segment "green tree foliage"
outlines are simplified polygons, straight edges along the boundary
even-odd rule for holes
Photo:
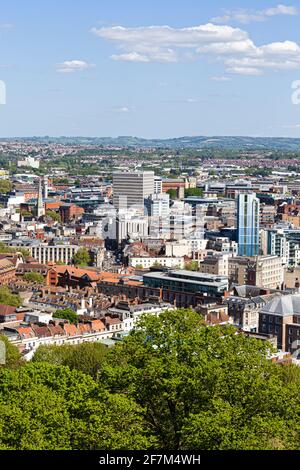
[[[11,247],[6,245],[2,242],[0,242],[0,253],[3,254],[18,253],[22,253],[24,257],[25,256],[29,256],[30,254],[29,250],[25,248],[19,247]]]
[[[20,355],[14,348],[10,363],[0,369],[0,449],[79,450],[149,449],[194,450],[259,450],[300,449],[300,426],[299,422],[300,404],[300,368],[295,366],[282,366],[272,363],[269,358],[272,347],[266,342],[255,340],[239,333],[231,326],[206,327],[201,316],[191,310],[180,309],[161,313],[159,317],[150,314],[142,317],[137,328],[123,341],[107,352],[98,344],[56,347],[40,347],[31,363],[18,368]]]
[[[198,262],[196,261],[191,261],[185,265],[185,269],[191,271],[198,271]]]
[[[60,346],[52,345],[48,345],[40,346],[33,357],[33,362],[47,362],[56,365],[63,365],[68,366],[71,370],[75,369],[80,371],[95,378],[97,378],[100,369],[105,359],[108,350],[103,344],[97,343],[84,343],[76,345],[64,345]]]
[[[77,371],[71,371],[68,367],[58,366],[43,363],[39,364],[32,363],[17,370],[0,369],[0,448],[8,450],[83,450],[144,449],[151,448],[156,441],[147,435],[141,409],[132,399],[116,394],[111,394],[104,390],[92,378]]]
[[[189,189],[185,189],[185,197],[189,197],[193,196],[202,197],[203,195],[203,190],[199,188],[187,188]]]
[[[5,364],[0,364],[0,369],[3,368],[7,368],[14,369],[18,367],[23,363],[20,352],[19,351],[9,340],[5,334],[0,334],[0,342],[4,343],[5,351]]]
[[[56,318],[68,320],[69,322],[74,324],[77,323],[78,323],[78,317],[75,311],[71,308],[66,308],[64,309],[59,309],[53,314],[53,318]]]
[[[14,306],[14,307],[18,307],[20,306],[22,302],[20,296],[16,294],[12,294],[8,287],[6,286],[0,286],[0,304]]]
[[[174,189],[169,189],[167,192],[167,194],[169,194],[171,200],[173,200],[177,199],[177,191]]]
[[[75,265],[82,266],[86,266],[90,263],[91,259],[89,253],[87,249],[83,247],[84,248],[80,248],[75,254],[73,258],[73,261]]]
[[[236,328],[229,326],[207,327],[203,325],[200,317],[193,311],[180,309],[176,311],[163,312],[158,318],[154,316],[145,316],[141,321],[139,327],[123,343],[119,344],[109,353],[107,362],[103,366],[100,379],[111,392],[123,393],[132,398],[144,409],[144,414],[149,430],[158,440],[160,448],[171,449],[199,449],[203,450],[220,449],[278,449],[299,448],[299,395],[295,386],[283,379],[281,368],[271,362],[268,358],[271,346],[266,343],[236,333]]]
[[[50,218],[54,221],[59,222],[61,222],[61,218],[60,214],[56,212],[51,210],[47,210],[46,212],[46,216]]]
[[[11,182],[8,180],[6,180],[0,179],[0,193],[4,193],[5,194],[11,191],[13,186]]]
[[[27,272],[29,273],[25,273],[24,278],[26,281],[31,282],[42,284],[44,284],[45,280],[43,275],[39,273],[35,272]]]

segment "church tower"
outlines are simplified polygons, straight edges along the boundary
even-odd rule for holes
[[[42,184],[41,177],[39,180],[38,203],[37,204],[37,217],[39,218],[45,215],[45,209],[43,201],[43,197]]]

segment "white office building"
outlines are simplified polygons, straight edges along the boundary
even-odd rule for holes
[[[130,172],[126,173],[122,172],[115,172],[113,175],[113,204],[116,209],[126,209],[135,206],[144,207],[144,199],[154,193],[154,171],[146,171],[144,172]]]

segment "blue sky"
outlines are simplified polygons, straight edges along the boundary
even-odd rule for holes
[[[63,135],[102,136],[130,135],[161,138],[188,135],[236,135],[300,137],[300,105],[292,104],[292,82],[300,79],[300,7],[297,2],[255,1],[211,1],[206,5],[198,0],[84,0],[20,1],[2,2],[0,18],[0,80],[5,81],[7,92],[6,105],[0,105],[0,136]]]

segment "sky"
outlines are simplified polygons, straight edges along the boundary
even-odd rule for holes
[[[231,135],[300,137],[300,2],[284,0],[254,1],[145,0],[22,0],[2,0],[0,12],[0,137],[27,136],[120,136],[129,135],[147,138],[163,138],[200,135],[215,136]]]

